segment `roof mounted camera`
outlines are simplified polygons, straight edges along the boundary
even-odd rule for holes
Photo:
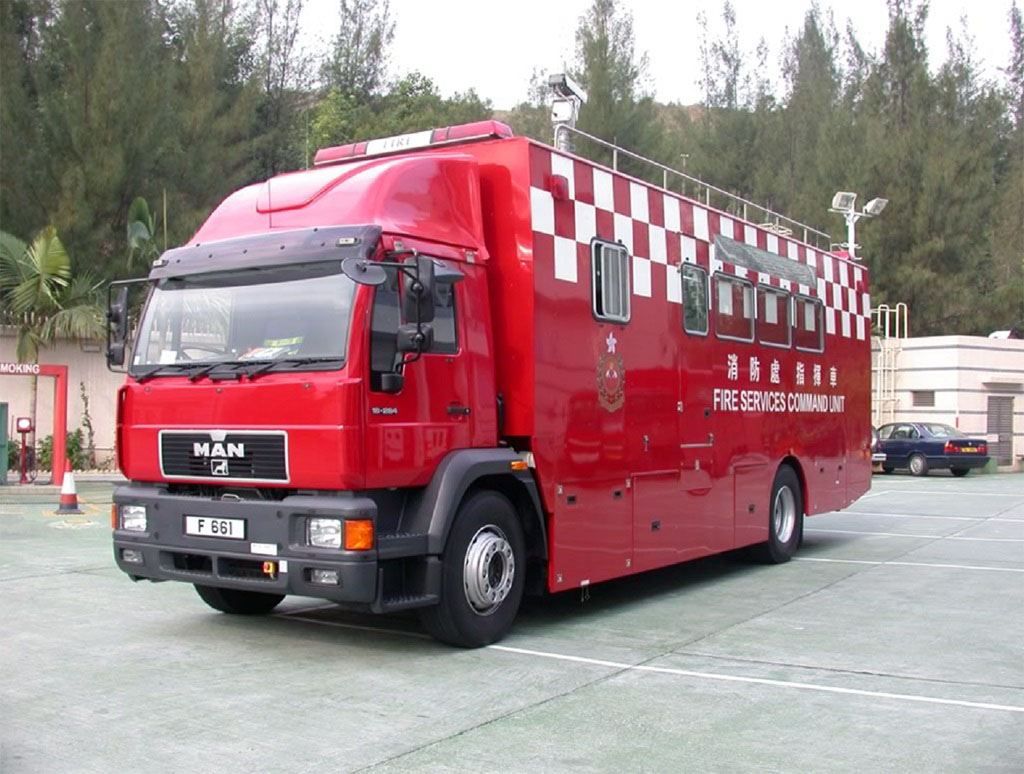
[[[580,104],[585,104],[587,100],[587,93],[573,78],[566,73],[557,73],[549,76],[548,81],[549,86],[560,99],[571,99],[578,100]]]

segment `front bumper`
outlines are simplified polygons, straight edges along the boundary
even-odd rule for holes
[[[377,504],[370,498],[353,495],[325,496],[292,495],[280,501],[219,499],[174,495],[155,485],[129,484],[116,488],[113,499],[116,505],[137,504],[147,507],[147,532],[113,531],[115,561],[119,568],[134,579],[177,580],[202,585],[323,598],[373,609],[381,607],[381,564],[377,546],[367,551],[348,551],[313,547],[305,544],[306,520],[309,516],[377,520]],[[246,519],[246,532],[244,540],[185,535],[184,531],[185,515],[218,518]],[[311,582],[313,569],[335,570],[340,582],[329,585]],[[124,549],[141,553],[141,562],[124,561]],[[264,572],[263,562],[273,562],[273,572]]]

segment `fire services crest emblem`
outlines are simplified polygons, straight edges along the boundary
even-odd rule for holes
[[[599,402],[601,406],[611,413],[622,407],[624,402],[625,370],[622,356],[616,353],[617,340],[610,331],[606,340],[607,352],[598,357],[596,375]]]

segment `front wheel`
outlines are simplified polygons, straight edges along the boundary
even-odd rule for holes
[[[523,594],[526,566],[523,530],[513,507],[505,497],[493,491],[480,491],[470,496],[460,507],[450,532],[442,560],[442,578],[440,599],[437,605],[420,609],[422,624],[434,638],[449,644],[469,648],[483,646],[501,639],[509,630],[518,611]]]
[[[793,557],[802,537],[804,516],[802,494],[798,477],[791,467],[785,465],[779,468],[773,483],[769,504],[769,539],[764,543],[751,547],[751,555],[758,561],[772,564],[787,562]]]
[[[969,472],[969,468],[952,468],[951,471],[952,475],[956,477],[962,477],[966,476]]]
[[[269,613],[284,599],[283,595],[207,586],[195,584],[195,588],[200,597],[211,607],[221,612],[242,615],[261,615]]]

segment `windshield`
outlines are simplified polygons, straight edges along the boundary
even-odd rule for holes
[[[274,361],[286,358],[306,358],[318,360],[341,360],[345,358],[355,284],[340,272],[338,262],[283,266],[163,279],[154,288],[143,319],[133,361],[135,367],[196,363]]]

